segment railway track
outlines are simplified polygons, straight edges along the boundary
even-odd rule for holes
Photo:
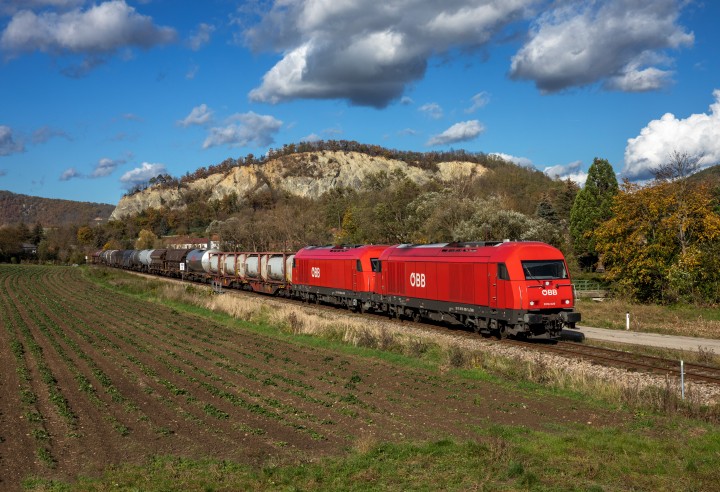
[[[618,350],[584,345],[572,342],[559,342],[555,344],[532,344],[511,340],[503,340],[502,343],[520,346],[524,348],[531,348],[538,351],[579,358],[601,365],[624,368],[629,371],[642,372],[670,376],[680,378],[681,374],[680,361]],[[684,376],[686,380],[720,385],[720,368],[694,363],[685,363],[684,364]]]
[[[555,354],[560,356],[583,359],[599,365],[624,369],[633,372],[640,372],[658,375],[666,375],[677,378],[681,377],[680,361],[618,350],[560,341],[556,343],[532,342],[505,339],[493,341],[495,343],[516,346],[523,349]],[[451,334],[456,337],[480,341],[480,336],[462,327],[451,327],[446,324],[437,324],[430,322],[415,322],[408,320],[400,320],[377,315],[377,319],[383,319],[392,324],[445,334]],[[720,385],[720,368],[694,363],[685,363],[684,364],[684,376],[685,380]],[[367,316],[367,314],[359,314],[336,307],[322,304],[311,304],[316,309],[343,313],[354,316]],[[249,296],[260,299],[269,299],[266,295],[249,291],[223,289],[223,293],[229,293],[240,296]],[[273,300],[304,306],[311,306],[299,300],[273,297]],[[154,276],[136,272],[128,272],[154,279],[164,279],[179,282],[181,280]]]

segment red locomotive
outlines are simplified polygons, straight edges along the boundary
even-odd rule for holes
[[[307,247],[296,253],[225,253],[213,250],[178,251],[178,262],[165,259],[162,269],[154,267],[160,256],[174,256],[172,250],[114,251],[93,255],[93,260],[112,266],[129,268],[177,277],[186,261],[189,269],[188,279],[271,294],[295,297],[310,302],[324,302],[363,312],[370,311],[416,320],[427,319],[460,323],[483,335],[510,336],[521,338],[558,338],[563,327],[574,328],[581,318],[574,310],[574,292],[563,255],[558,249],[540,242],[474,242],[421,245],[380,246],[376,245]],[[127,266],[120,260],[128,257]]]
[[[399,245],[388,248],[380,257],[382,272],[378,293],[388,312],[400,316],[405,315],[415,319],[426,318],[457,321],[483,334],[509,335],[528,338],[557,338],[564,327],[574,328],[581,315],[575,312],[573,289],[562,253],[554,247],[538,242],[504,242],[500,243],[456,243],[425,245]]]
[[[376,274],[379,270],[379,257],[389,246],[366,245],[362,246],[351,246],[305,247],[295,254],[292,279],[294,292],[297,297],[309,301],[321,301],[340,305],[363,312],[373,304],[373,295],[376,291]]]

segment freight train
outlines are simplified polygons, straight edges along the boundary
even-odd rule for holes
[[[404,319],[445,321],[460,324],[485,336],[510,337],[529,339],[556,339],[564,328],[573,328],[582,318],[574,308],[574,290],[563,255],[559,250],[544,242],[462,242],[431,244],[309,246],[293,253],[267,252],[224,252],[212,249],[109,250],[96,252],[91,259],[93,263],[228,287],[299,299],[307,302],[331,304],[360,312],[373,312]]]

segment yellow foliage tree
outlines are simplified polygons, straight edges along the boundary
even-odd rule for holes
[[[78,241],[81,245],[91,245],[94,241],[94,235],[93,231],[90,227],[86,226],[81,226],[83,227],[78,228],[76,236]]]
[[[720,236],[720,217],[714,210],[715,200],[709,188],[703,184],[692,185],[684,179],[676,181],[655,181],[652,185],[642,186],[625,182],[613,203],[613,217],[601,225],[594,233],[599,251],[604,257],[608,278],[634,298],[642,302],[673,302],[679,300],[702,300],[715,302],[720,294],[718,287],[720,272],[707,271],[708,262],[717,262],[714,251]]]
[[[155,243],[158,238],[151,230],[144,229],[139,232],[138,238],[135,243],[135,249],[141,250],[144,249],[150,249],[154,247]]]

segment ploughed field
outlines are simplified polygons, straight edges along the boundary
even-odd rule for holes
[[[522,393],[499,384],[463,378],[455,374],[397,366],[377,359],[343,354],[254,332],[243,321],[216,321],[106,290],[85,279],[80,268],[0,265],[0,490],[19,488],[22,479],[31,476],[68,480],[80,475],[96,476],[110,464],[143,463],[157,455],[224,459],[257,466],[314,461],[326,456],[339,456],[366,443],[478,438],[478,429],[495,422],[539,429],[562,423],[621,425],[624,415],[589,407],[575,400]]]

